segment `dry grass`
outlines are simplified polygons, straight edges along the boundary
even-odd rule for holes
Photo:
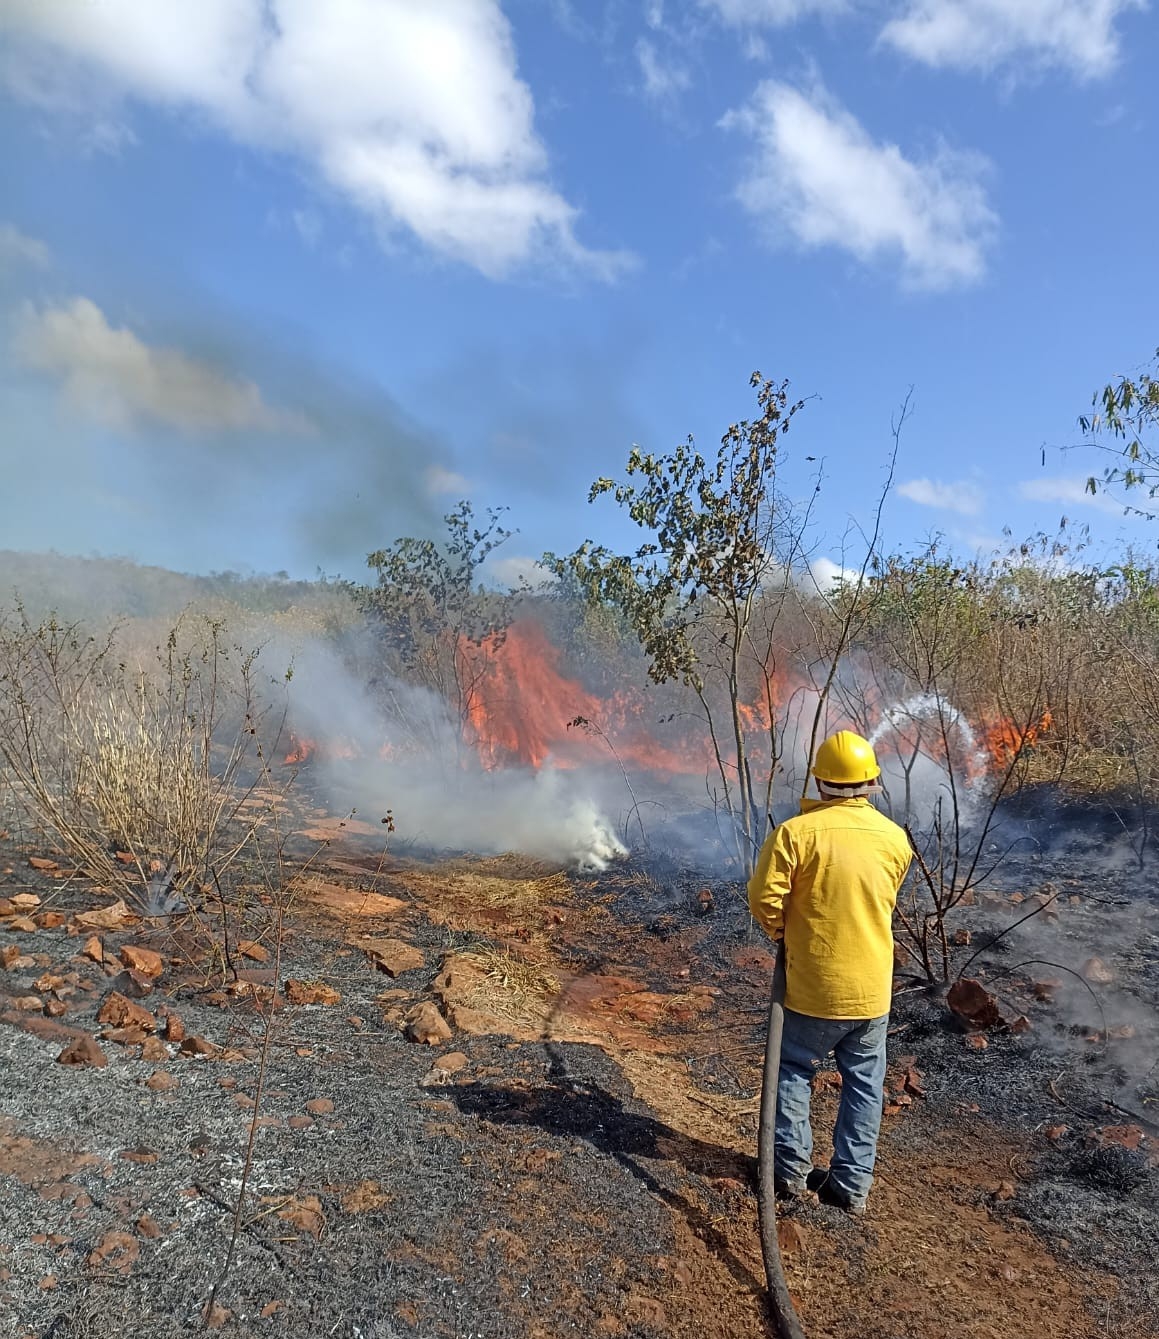
[[[481,947],[462,953],[460,957],[476,966],[485,973],[487,980],[519,1001],[531,999],[550,999],[557,996],[561,988],[559,978],[547,968],[530,962],[507,951],[491,947]]]

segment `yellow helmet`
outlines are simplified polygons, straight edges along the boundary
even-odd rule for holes
[[[872,746],[865,738],[849,730],[843,730],[831,735],[818,748],[812,774],[818,780],[832,784],[853,786],[866,784],[880,776],[881,772]]]

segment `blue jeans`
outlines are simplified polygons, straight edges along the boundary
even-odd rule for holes
[[[774,1171],[777,1180],[799,1191],[812,1167],[813,1138],[810,1123],[810,1081],[815,1071],[831,1052],[835,1057],[842,1084],[830,1172],[831,1183],[856,1203],[863,1205],[871,1188],[883,1105],[888,1015],[869,1020],[831,1020],[810,1017],[785,1009],[776,1114]]]

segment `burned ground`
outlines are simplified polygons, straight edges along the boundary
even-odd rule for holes
[[[196,1333],[215,1283],[220,1333],[310,1336],[722,1336],[765,1331],[754,1196],[755,1091],[771,958],[751,932],[737,885],[659,861],[625,864],[603,875],[569,875],[519,859],[387,860],[350,824],[302,878],[279,962],[231,953],[236,972],[198,957],[182,918],[98,930],[104,965],[83,954],[90,933],[74,917],[111,901],[66,871],[30,869],[28,858],[46,853],[9,839],[0,846],[0,897],[38,897],[0,921],[0,1066],[0,1330],[35,1338]],[[781,1224],[788,1279],[809,1336],[921,1339],[1159,1334],[1155,1072],[1156,912],[1148,879],[1129,868],[1109,874],[1095,852],[1048,855],[1028,849],[1008,857],[961,920],[974,936],[960,960],[1016,919],[1048,880],[1059,890],[1056,919],[1042,915],[1010,934],[970,969],[1030,1031],[991,1030],[985,1050],[970,1050],[938,994],[901,985],[891,1027],[890,1098],[870,1216],[858,1223],[815,1204],[797,1206]],[[163,974],[134,1001],[159,1020],[171,1009],[187,1042],[104,1037],[95,1015],[122,977],[125,944],[158,950]],[[1063,971],[1017,965],[1035,957],[1079,967],[1097,954],[1114,980],[1095,986],[1112,1038],[1105,1040],[1095,1004]],[[406,1040],[407,1011],[426,999],[451,1023],[452,1039],[431,1047]],[[264,1029],[253,999],[279,987],[263,1094],[254,1108]],[[104,1068],[56,1063],[73,1036],[97,1037]],[[254,1151],[234,1261],[222,1278],[254,1116]],[[423,960],[392,979],[375,965],[398,950],[382,943],[405,941]],[[328,985],[330,1004],[289,1003],[285,981]],[[837,1098],[825,1077],[815,1093],[820,1134]],[[268,908],[250,897],[251,934],[268,932]]]

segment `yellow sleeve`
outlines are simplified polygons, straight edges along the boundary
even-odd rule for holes
[[[748,898],[750,910],[753,916],[771,938],[778,941],[783,937],[784,923],[784,902],[791,889],[791,883],[796,864],[796,858],[789,832],[785,825],[781,825],[766,841],[760,853],[755,871],[748,885]]]

